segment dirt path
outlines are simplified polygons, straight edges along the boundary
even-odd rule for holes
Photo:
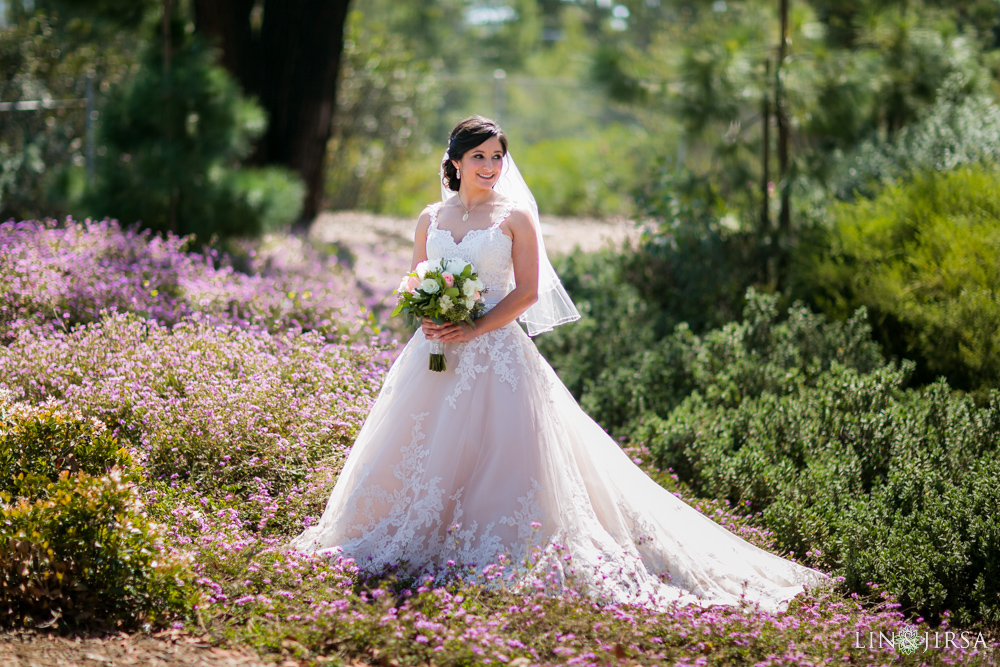
[[[229,650],[216,647],[200,638],[173,631],[160,632],[153,635],[121,633],[104,637],[90,636],[65,637],[50,633],[30,631],[10,631],[0,635],[0,667],[114,667],[121,666],[162,667],[263,667],[267,664],[252,652]],[[289,660],[284,667],[297,667],[298,663]]]
[[[386,275],[399,276],[408,270],[412,250],[415,219],[389,217],[359,212],[328,212],[320,215],[313,226],[311,236],[317,241],[337,244],[351,250],[357,263],[352,267],[360,279],[376,284],[384,281]],[[587,252],[596,251],[608,244],[619,245],[627,238],[638,239],[638,230],[632,222],[626,219],[602,220],[582,218],[567,218],[545,217],[541,223],[547,251],[550,257],[570,252],[577,248]]]
[[[327,212],[320,215],[315,222],[312,234],[319,240],[330,242],[339,241],[351,244],[382,245],[388,250],[405,251],[408,255],[412,248],[415,219],[390,217],[360,212]],[[588,252],[598,250],[608,243],[619,244],[628,237],[637,238],[637,232],[632,222],[626,219],[601,220],[585,218],[571,218],[545,217],[542,222],[543,234],[549,256],[567,253],[577,248]]]

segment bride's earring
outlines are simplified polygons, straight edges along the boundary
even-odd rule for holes
[[[459,181],[461,178],[461,173],[460,169],[457,169],[456,172],[456,177]]]

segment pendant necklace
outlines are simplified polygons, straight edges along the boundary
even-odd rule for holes
[[[461,204],[466,211],[462,219],[463,221],[467,221],[471,211],[484,202],[492,197],[493,193],[491,190],[490,195],[475,204],[470,208],[466,207],[460,196],[458,198]]]

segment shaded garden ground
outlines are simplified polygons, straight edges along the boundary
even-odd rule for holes
[[[0,634],[0,667],[78,667],[130,665],[153,667],[183,665],[187,667],[256,667],[265,665],[257,655],[247,651],[219,648],[203,638],[187,635],[177,631],[164,631],[152,635],[119,633],[103,636],[64,636],[36,631],[15,631]]]

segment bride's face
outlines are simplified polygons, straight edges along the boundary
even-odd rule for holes
[[[474,189],[492,189],[498,181],[502,168],[502,163],[504,152],[500,141],[496,136],[492,136],[481,144],[471,149],[464,154],[460,161],[452,161],[455,167],[461,171],[461,188],[470,187]]]

